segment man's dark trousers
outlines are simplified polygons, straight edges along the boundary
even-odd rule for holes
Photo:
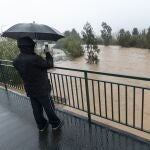
[[[31,103],[33,110],[34,117],[37,123],[39,129],[42,129],[45,125],[47,121],[44,116],[43,111],[43,107],[45,111],[48,118],[49,122],[52,126],[53,127],[57,125],[60,121],[58,117],[56,116],[55,111],[54,104],[51,97],[47,95],[48,96],[46,96],[30,97]]]

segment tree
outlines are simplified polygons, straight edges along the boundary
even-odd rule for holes
[[[138,36],[139,34],[139,32],[137,28],[133,28],[132,33],[133,36]]]
[[[84,30],[80,33],[82,34],[84,43],[87,45],[87,50],[88,52],[91,48],[92,50],[92,47],[94,43],[96,40],[95,36],[94,35],[93,29],[90,23],[87,22],[84,26],[83,29]]]
[[[80,36],[78,32],[77,34],[77,31],[73,28],[71,32],[71,35],[76,39],[80,40],[81,42],[81,37]]]
[[[71,36],[75,38],[76,39],[81,40],[81,38],[79,34],[78,32],[77,34],[77,32],[73,27],[72,31],[65,31],[64,34],[65,37]]]
[[[97,44],[97,38],[95,37],[93,29],[90,23],[89,24],[88,22],[84,25],[83,30],[81,33],[83,37],[83,40],[86,45],[86,49],[85,53],[86,52],[88,56],[88,62],[91,63],[98,62],[98,52],[99,52]]]
[[[119,33],[118,34],[118,39],[117,37],[119,45],[124,46],[125,46],[125,30],[124,29],[120,29]]]
[[[140,43],[139,43],[140,41],[140,37],[139,32],[137,28],[133,28],[131,37],[130,42],[130,46],[133,47],[138,47]]]
[[[147,48],[150,49],[150,27],[149,27],[147,32],[146,37]]]
[[[101,31],[101,36],[104,42],[104,45],[108,46],[108,44],[109,46],[112,38],[111,32],[112,30],[110,26],[108,25],[106,24],[108,23],[102,22],[102,27],[103,29]]]
[[[19,49],[18,49],[16,41],[11,39],[2,39],[0,42],[0,59],[6,59],[11,60],[15,58],[17,54],[18,56],[19,53]]]
[[[91,24],[87,22],[83,28],[83,31],[81,33],[83,37],[83,40],[87,47],[87,50],[88,52],[92,50],[93,48],[94,50],[98,48],[97,45],[98,41],[97,43],[97,38],[95,37],[93,29],[91,25],[89,25]]]
[[[1,39],[0,40],[0,59],[11,60],[12,60],[19,54],[19,50],[17,46],[17,44],[15,40],[5,38],[5,39],[3,38]],[[22,83],[22,81],[17,72],[17,71],[10,67],[8,71],[8,68],[5,66],[0,66],[2,70],[2,73],[0,70],[0,82],[10,84],[11,81],[11,84],[16,85],[21,85]]]
[[[143,30],[142,31],[141,35],[145,36],[146,34],[146,30],[145,29]]]
[[[143,48],[147,48],[147,43],[146,34],[146,30],[144,30],[146,29],[142,30],[141,34],[139,34],[139,36],[138,47]]]
[[[119,45],[126,47],[129,47],[130,45],[131,35],[129,31],[124,31],[126,30],[122,29],[119,31],[118,38],[117,37]]]

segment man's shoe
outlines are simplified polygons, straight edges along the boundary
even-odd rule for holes
[[[54,131],[58,131],[56,130],[62,129],[60,128],[64,125],[64,121],[60,121],[58,125],[52,127],[53,132]]]
[[[39,129],[39,132],[43,132],[47,130],[48,128],[48,124],[49,126],[48,120],[45,125],[42,129]]]

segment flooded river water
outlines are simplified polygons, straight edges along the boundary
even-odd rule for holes
[[[84,57],[81,57],[76,59],[72,61],[64,61],[57,64],[57,66],[67,67],[70,68],[83,69],[96,71],[114,73],[119,74],[132,75],[137,76],[141,76],[150,77],[150,50],[146,49],[130,48],[122,48],[118,46],[109,46],[107,47],[103,46],[99,46],[101,51],[99,54],[99,56],[100,60],[98,65],[94,64],[87,64]]]
[[[150,88],[150,82],[148,81],[134,80],[130,79],[99,75],[92,74],[88,74],[88,78],[92,79],[97,81],[89,80],[89,95],[91,112],[95,114],[101,113],[102,116],[106,117],[106,110],[107,112],[107,117],[116,120],[120,119],[121,122],[126,123],[126,115],[128,115],[128,124],[133,125],[133,122],[135,122],[135,126],[141,128],[141,124],[142,114],[141,116],[142,108],[142,88],[135,88],[135,102],[134,99],[134,87],[127,87],[127,98],[126,95],[125,86],[119,85],[119,89],[115,84],[112,85],[113,99],[113,105],[112,103],[111,84],[104,85],[102,81],[99,89],[97,80],[113,82],[135,86]],[[68,68],[71,68],[85,70],[118,74],[145,77],[150,78],[150,50],[146,49],[130,48],[124,48],[117,46],[109,46],[107,47],[103,46],[99,46],[101,51],[100,50],[99,57],[100,59],[98,64],[87,64],[84,56],[73,60],[69,60],[57,62],[56,66]],[[58,95],[66,99],[70,99],[66,103],[74,107],[82,109],[84,107],[85,111],[87,108],[87,104],[84,81],[80,82],[80,78],[72,78],[72,79],[63,77],[65,87],[63,87],[62,83],[62,79],[60,76],[60,86],[57,81],[56,85],[61,88],[58,89],[58,93],[56,93],[56,86],[52,88],[54,88],[54,95]],[[150,90],[144,90],[144,113],[143,118],[144,116],[143,126],[145,130],[150,130]],[[84,77],[84,73],[57,69],[53,72],[73,76]],[[69,83],[69,87],[66,86],[67,82]],[[99,99],[99,93],[101,93],[100,97],[101,101]],[[112,106],[113,108],[113,116],[112,116]],[[106,89],[106,98],[105,96],[105,88]],[[69,91],[69,95],[67,96],[68,91]],[[107,110],[105,109],[107,104]],[[63,91],[59,92],[60,89]],[[81,95],[81,90],[83,91]],[[126,113],[126,108],[128,109]],[[82,83],[82,90],[81,88]],[[81,98],[83,101],[82,103]],[[106,100],[107,96],[107,102]]]

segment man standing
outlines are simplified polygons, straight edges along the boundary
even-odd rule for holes
[[[47,73],[47,69],[53,68],[53,58],[47,50],[45,50],[46,56],[46,60],[42,59],[43,58],[39,56],[34,53],[35,42],[30,38],[28,37],[22,37],[24,38],[19,38],[17,41],[18,48],[20,49],[20,53],[17,57],[13,62],[14,67],[16,68],[20,75],[23,81],[25,89],[26,92],[28,97],[30,97],[32,107],[35,120],[36,120],[37,126],[39,130],[41,132],[47,129],[48,125],[48,121],[45,118],[43,114],[43,108],[44,108],[50,124],[52,125],[52,130],[57,130],[61,128],[63,124],[63,121],[60,121],[60,120],[55,113],[54,106],[54,104],[50,96],[51,87],[49,81]]]

